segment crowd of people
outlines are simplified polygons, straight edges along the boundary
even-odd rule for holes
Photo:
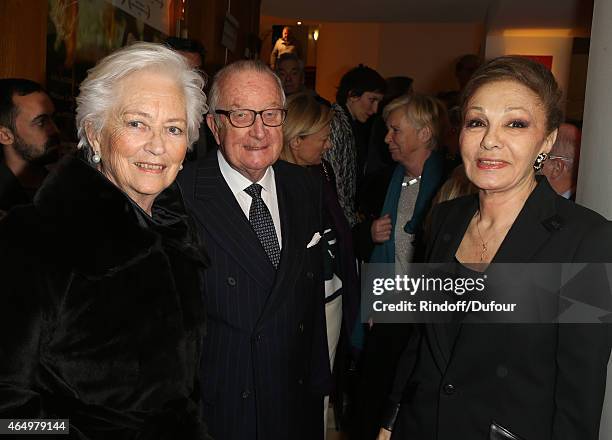
[[[397,274],[409,274],[414,263],[453,263],[458,276],[481,276],[494,263],[612,263],[612,225],[602,216],[574,203],[581,131],[563,119],[560,90],[551,72],[535,61],[513,55],[482,62],[474,55],[460,57],[456,71],[460,89],[433,96],[413,91],[411,77],[384,78],[375,70],[359,64],[341,78],[333,104],[304,86],[304,67],[289,28],[284,29],[268,64],[252,60],[236,61],[218,71],[208,86],[201,70],[205,54],[201,44],[174,38],[163,44],[138,42],[108,55],[89,71],[76,100],[77,149],[62,155],[52,100],[40,84],[24,79],[0,79],[0,275],[4,281],[0,323],[0,419],[70,419],[70,439],[324,440],[330,418],[349,440],[484,438],[497,439],[597,439],[612,339],[610,325],[578,323],[469,323],[456,316],[448,322],[385,324],[360,312],[362,263],[388,265]]]

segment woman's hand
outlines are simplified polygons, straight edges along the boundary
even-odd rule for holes
[[[381,428],[378,435],[376,440],[390,440],[392,432],[384,428]]]
[[[377,219],[372,222],[371,231],[371,235],[373,242],[379,244],[384,242],[390,239],[392,228],[391,219],[389,214],[386,214],[381,217]]]

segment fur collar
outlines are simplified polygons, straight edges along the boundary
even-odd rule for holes
[[[204,264],[206,260],[190,225],[178,186],[174,183],[157,197],[153,207],[153,218],[149,217],[140,207],[104,176],[79,157],[72,155],[63,160],[45,182],[36,195],[34,202],[46,234],[56,235],[61,242],[62,252],[77,270],[87,276],[100,277],[122,269],[148,256],[153,250],[168,247],[176,249],[188,257]]]

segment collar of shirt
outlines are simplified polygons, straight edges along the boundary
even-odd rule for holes
[[[217,155],[220,170],[222,175],[247,219],[249,219],[249,215],[252,198],[244,190],[253,183],[248,179],[233,168],[232,168],[219,149]],[[264,175],[257,183],[261,185],[263,189],[261,194],[262,198],[272,217],[280,247],[282,248],[282,240],[280,220],[274,170],[272,166],[269,166]]]
[[[567,199],[570,199],[574,192],[574,188],[573,188],[568,189],[568,190],[561,194],[561,196]]]
[[[235,169],[231,167],[219,149],[217,153],[220,170],[225,180],[228,184],[234,196],[245,194],[250,198],[250,196],[243,191],[253,183]],[[262,194],[262,198],[264,198],[264,192],[271,194],[276,198],[276,192],[274,176],[274,171],[272,167],[268,167],[264,175],[257,183],[261,185],[263,189]]]

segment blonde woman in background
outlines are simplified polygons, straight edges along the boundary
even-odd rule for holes
[[[357,315],[359,294],[355,260],[350,228],[337,199],[336,186],[332,168],[329,164],[322,160],[323,153],[330,149],[329,134],[333,112],[329,107],[320,103],[311,93],[300,93],[289,98],[287,104],[287,117],[283,126],[284,144],[281,159],[302,166],[309,167],[316,178],[322,179],[323,210],[322,214],[324,229],[323,238],[326,317],[329,358],[330,366],[336,378],[344,370],[339,366],[334,370],[337,348],[342,337],[347,343]],[[324,417],[326,422],[329,397],[325,401]],[[339,346],[349,346],[343,343]]]
[[[464,165],[463,164],[456,167],[437,193],[432,202],[432,206],[434,206],[445,201],[452,200],[456,198],[477,192],[478,188],[469,180],[466,174]]]
[[[454,169],[448,179],[444,183],[432,201],[432,209],[440,203],[478,192],[478,189],[467,177],[464,165],[462,164]],[[424,224],[424,234],[425,242],[427,242],[430,237],[431,219],[432,217],[430,209]]]

